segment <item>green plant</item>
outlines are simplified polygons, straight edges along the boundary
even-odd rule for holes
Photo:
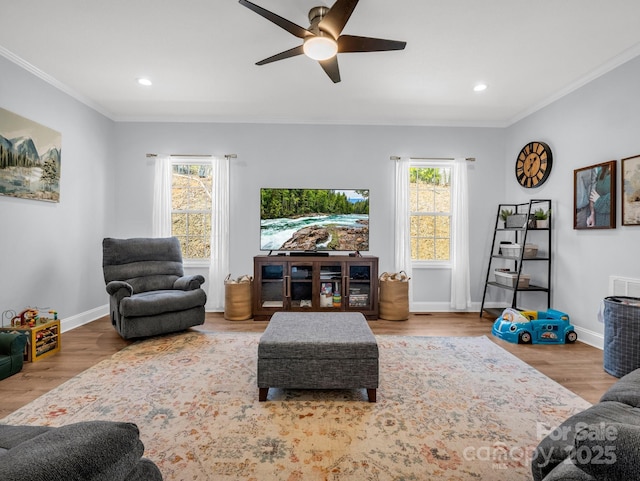
[[[500,213],[500,218],[504,221],[506,222],[507,218],[508,217],[512,215],[513,215],[513,210],[507,209],[503,209]]]
[[[551,213],[551,210],[544,211],[543,209],[537,209],[534,213],[536,220],[547,220]]]

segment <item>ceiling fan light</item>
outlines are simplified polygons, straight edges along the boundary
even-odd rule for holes
[[[325,36],[313,36],[308,38],[304,41],[303,50],[308,57],[319,61],[326,60],[336,55],[338,50],[338,45],[333,39]]]

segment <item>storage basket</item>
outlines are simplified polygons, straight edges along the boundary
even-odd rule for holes
[[[514,243],[512,244],[500,244],[500,251],[504,256],[513,257],[520,257],[522,249],[522,245]],[[523,254],[523,258],[536,258],[538,250],[538,246],[534,244],[525,244]]]
[[[380,319],[401,321],[399,320],[407,320],[409,315],[409,297],[408,293],[410,280],[403,271],[397,274],[391,274],[383,273],[379,279],[379,312],[378,316]]]
[[[519,257],[521,252],[522,246],[519,244],[501,244],[500,248],[503,256],[514,257]]]
[[[620,296],[612,296],[604,299],[604,309],[603,313],[604,323],[604,370],[613,376],[621,377],[640,367],[640,298]]]
[[[225,304],[224,317],[225,319],[234,321],[247,320],[252,318],[252,278],[249,276],[243,276],[236,281],[230,280],[230,274],[225,280]]]
[[[516,272],[496,270],[494,272],[497,283],[510,287],[515,288],[516,286],[517,273]],[[530,281],[530,275],[525,274],[521,274],[518,283],[518,288],[528,288]]]

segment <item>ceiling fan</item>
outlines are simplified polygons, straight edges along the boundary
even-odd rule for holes
[[[341,82],[337,58],[337,53],[369,52],[380,51],[401,50],[405,48],[407,42],[341,34],[345,26],[357,4],[359,0],[337,0],[331,8],[321,6],[312,8],[309,12],[310,27],[306,29],[247,0],[239,0],[239,3],[252,10],[297,37],[303,39],[303,44],[260,61],[255,65],[262,65],[304,54],[317,61],[334,83]]]

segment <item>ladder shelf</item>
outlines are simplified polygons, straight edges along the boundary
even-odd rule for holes
[[[498,204],[495,225],[489,258],[480,313],[480,317],[487,313],[498,318],[506,307],[518,309],[519,293],[540,292],[546,294],[547,310],[551,305],[551,274],[552,248],[551,237],[552,233],[550,217],[548,227],[537,227],[534,213],[538,210],[551,212],[551,199],[533,199],[525,203]],[[505,292],[508,304],[503,307],[485,307],[488,291]],[[546,262],[546,269],[537,269],[538,276],[534,284],[530,282],[529,267],[523,267]],[[532,256],[527,241],[532,239],[542,243],[541,248]],[[501,213],[504,209],[514,213],[514,218],[503,225],[501,219]],[[508,250],[506,254],[501,251]]]

